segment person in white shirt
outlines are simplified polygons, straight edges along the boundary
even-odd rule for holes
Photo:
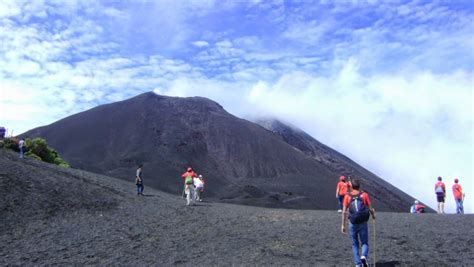
[[[19,144],[20,154],[20,158],[23,158],[24,154],[24,150],[25,142],[23,138],[19,141],[18,146]]]
[[[202,194],[204,190],[204,182],[203,177],[204,176],[200,175],[199,176],[193,179],[195,190],[195,194],[196,201],[202,202]]]
[[[137,191],[137,195],[142,195],[143,197],[143,193],[144,187],[142,177],[142,172],[143,164],[139,164],[138,169],[137,167],[135,181]]]

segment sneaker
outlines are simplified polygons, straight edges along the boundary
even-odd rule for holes
[[[338,213],[342,213],[342,210],[340,209],[339,208]]]
[[[368,262],[365,256],[361,256],[361,260],[362,266],[366,267],[370,266],[368,264]]]

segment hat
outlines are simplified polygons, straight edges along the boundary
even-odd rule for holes
[[[199,175],[199,178],[202,178],[202,175]]]
[[[459,179],[458,181],[458,178],[455,178],[454,181],[456,183],[458,183]]]
[[[417,200],[415,200],[414,203],[417,204],[420,202]]]
[[[345,180],[345,176],[341,176],[338,178],[342,181]]]
[[[187,171],[192,171],[192,168],[190,167],[188,167]]]

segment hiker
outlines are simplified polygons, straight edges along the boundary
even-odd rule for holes
[[[195,190],[195,194],[194,194],[196,202],[197,201],[202,202],[202,194],[204,190],[204,180],[202,175],[197,176],[199,177],[193,179],[194,183]]]
[[[414,204],[410,206],[410,213],[412,214],[416,214],[416,205],[417,201],[416,200]]]
[[[442,181],[442,177],[439,176],[437,179],[438,181],[435,185],[435,193],[437,197],[438,207],[438,213],[444,213],[444,206],[446,193],[446,189],[445,185]]]
[[[336,190],[336,199],[337,197],[339,202],[338,211],[339,213],[342,212],[342,203],[345,196],[348,192],[351,186],[349,181],[346,182],[345,177],[346,176],[340,176],[339,179]]]
[[[135,182],[137,191],[137,195],[142,195],[143,197],[143,193],[144,187],[142,177],[142,172],[143,164],[140,164],[137,169],[136,172]]]
[[[23,138],[21,138],[18,144],[20,152],[20,158],[23,158],[24,156],[24,150],[25,142]]]
[[[194,188],[194,183],[193,179],[197,177],[196,173],[195,173],[191,167],[188,167],[187,171],[180,176],[183,178],[184,178],[185,187],[185,191],[187,203],[186,205],[188,206],[192,204],[193,204],[194,194],[195,189]]]
[[[410,213],[414,214],[425,213],[425,206],[421,204],[420,204],[418,200],[415,200],[413,205],[411,206]]]
[[[348,193],[344,198],[343,203],[342,219],[341,232],[345,234],[347,231],[347,219],[349,219],[349,235],[352,241],[352,249],[354,257],[355,266],[369,266],[368,261],[369,249],[368,238],[369,240],[368,231],[368,226],[367,222],[371,214],[374,221],[375,219],[375,212],[372,208],[369,196],[366,192],[360,191],[360,182],[356,180],[352,182],[352,192]],[[361,244],[362,256],[360,256],[359,249],[359,243]]]
[[[455,178],[454,182],[456,183],[452,186],[452,189],[454,197],[456,204],[456,213],[459,214],[464,214],[463,205],[465,194],[463,193],[461,185],[457,182],[459,182],[458,178]]]

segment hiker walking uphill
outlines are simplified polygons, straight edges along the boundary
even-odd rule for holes
[[[446,192],[446,188],[444,183],[442,181],[442,177],[438,177],[437,179],[438,181],[435,185],[435,193],[437,197],[438,207],[438,213],[444,213],[444,208]]]
[[[349,233],[352,243],[352,248],[354,259],[355,266],[369,266],[368,262],[369,248],[368,224],[367,222],[371,214],[374,221],[375,219],[375,212],[372,208],[369,196],[366,192],[360,191],[360,182],[356,180],[352,184],[352,192],[347,194],[344,198],[343,205],[341,232],[345,234],[347,231],[347,221],[349,218],[349,223],[348,227]],[[361,248],[361,256],[359,252],[359,244]]]
[[[195,191],[195,200],[201,202],[202,202],[202,196],[204,189],[204,185],[205,183],[202,175],[197,176],[199,177],[193,179],[194,183]]]
[[[137,191],[137,195],[142,195],[143,197],[143,192],[144,188],[142,176],[142,170],[143,164],[140,164],[137,169],[136,172],[135,182]]]
[[[458,182],[460,181],[456,178],[454,181],[455,183],[452,188],[453,193],[456,204],[456,213],[459,214],[464,214],[463,205],[465,194],[463,193],[461,185]]]
[[[23,138],[19,141],[19,143],[18,144],[20,152],[18,153],[20,153],[19,157],[22,158],[24,157],[24,152],[25,142]]]
[[[197,177],[197,175],[193,170],[191,167],[188,167],[187,171],[180,176],[183,178],[184,178],[185,187],[185,191],[187,203],[186,205],[188,206],[192,204],[193,203],[194,195],[194,183],[193,179]]]
[[[345,196],[348,193],[351,186],[350,181],[347,181],[346,183],[345,176],[340,176],[339,179],[336,190],[336,198],[338,198],[339,204],[338,208],[338,212],[342,212],[342,203]]]

